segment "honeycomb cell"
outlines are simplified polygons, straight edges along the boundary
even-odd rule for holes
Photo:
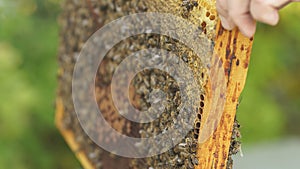
[[[211,15],[209,18],[210,20],[214,20],[215,19],[215,15]]]
[[[202,94],[201,93],[200,98],[203,102],[204,100],[204,95]]]
[[[209,17],[210,16],[210,12],[206,12],[206,17]]]
[[[200,107],[203,108],[204,106],[204,102],[202,100],[200,103]]]

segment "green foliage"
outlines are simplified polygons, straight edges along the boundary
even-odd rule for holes
[[[268,140],[286,136],[287,134],[300,135],[300,125],[296,122],[300,120],[300,87],[300,60],[299,56],[300,52],[300,22],[299,24],[300,14],[299,12],[300,4],[292,4],[281,12],[281,20],[277,27],[273,27],[261,24],[258,25],[255,37],[253,49],[247,82],[242,97],[242,102],[239,107],[237,116],[241,123],[242,127],[243,141],[248,142],[266,141]]]
[[[54,125],[54,108],[57,64],[58,30],[57,18],[59,6],[58,1],[42,1],[26,0],[10,1],[0,1],[0,105],[0,168],[32,169],[75,168],[79,166],[73,155],[64,142]]]

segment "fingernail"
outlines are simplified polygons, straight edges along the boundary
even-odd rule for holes
[[[246,27],[239,27],[240,32],[245,36],[249,38],[253,37],[255,33],[256,29],[256,23],[254,20],[253,22],[249,22],[249,23],[244,26]]]
[[[271,25],[276,25],[278,23],[279,19],[279,17],[277,11],[273,11],[268,13],[266,14],[265,14],[264,18],[265,22]]]
[[[251,32],[247,30],[239,29],[242,34],[246,37],[251,38],[253,35],[254,37],[254,33],[256,32],[252,32],[251,30]]]
[[[223,27],[226,29],[231,30],[231,28],[227,20],[227,18],[226,20],[223,16],[219,16]]]

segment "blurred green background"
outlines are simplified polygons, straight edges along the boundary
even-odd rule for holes
[[[79,164],[54,126],[55,101],[58,40],[58,32],[59,28],[57,20],[60,9],[60,0],[0,0],[0,168],[27,169],[80,168]],[[242,126],[243,142],[247,145],[294,136],[300,136],[300,24],[300,4],[293,4],[281,11],[281,20],[278,26],[272,27],[261,24],[258,25],[258,31],[255,38],[248,79],[246,86],[241,98],[241,103],[238,110],[238,118]]]
[[[57,64],[58,38],[58,28],[57,19],[60,9],[60,0],[0,0],[0,168],[23,169],[53,169],[80,168],[79,164],[54,126],[54,122]]]

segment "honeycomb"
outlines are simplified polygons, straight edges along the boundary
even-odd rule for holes
[[[235,118],[235,109],[230,109],[236,106],[239,94],[243,87],[248,66],[252,41],[240,36],[237,30],[230,32],[224,30],[218,26],[218,19],[215,7],[215,1],[205,0],[104,0],[65,0],[62,13],[59,21],[61,26],[60,39],[58,80],[59,80],[57,103],[56,123],[62,134],[82,164],[84,168],[106,169],[123,168],[137,169],[141,168],[156,169],[178,168],[182,169],[205,168],[232,168],[232,162],[231,155],[236,154],[240,146],[240,140],[239,125]],[[178,108],[182,102],[177,81],[164,72],[156,69],[145,70],[137,74],[130,84],[130,99],[136,109],[144,109],[150,106],[145,96],[154,88],[167,92],[167,105],[160,117],[150,123],[141,124],[132,122],[119,115],[113,101],[110,90],[113,73],[125,57],[139,50],[156,47],[173,52],[192,69],[200,94],[199,104],[192,110],[195,114],[193,129],[176,145],[165,153],[146,158],[134,159],[116,156],[98,147],[84,132],[79,123],[74,109],[71,90],[72,86],[72,75],[76,59],[86,40],[100,27],[122,16],[139,12],[165,12],[181,17],[198,26],[201,33],[197,36],[207,38],[211,43],[206,51],[214,51],[222,59],[229,86],[229,96],[236,99],[228,104],[227,112],[221,120],[221,126],[214,134],[214,140],[208,140],[203,146],[198,144],[202,123],[206,118],[211,100],[211,91],[208,86],[210,79],[207,68],[191,49],[176,40],[163,35],[143,34],[128,38],[112,48],[100,65],[96,76],[95,87],[96,98],[99,108],[107,122],[117,131],[128,136],[146,138],[174,128],[174,122],[179,112]],[[103,138],[103,132],[101,128],[94,131]],[[228,140],[221,142],[215,141],[222,136]],[[208,59],[213,60],[214,56],[212,52]],[[209,149],[205,147],[223,147],[219,149],[213,148]],[[86,120],[95,118],[87,115]],[[156,146],[148,147],[149,151]],[[224,151],[225,157],[220,157]],[[106,142],[117,141],[113,139]]]

